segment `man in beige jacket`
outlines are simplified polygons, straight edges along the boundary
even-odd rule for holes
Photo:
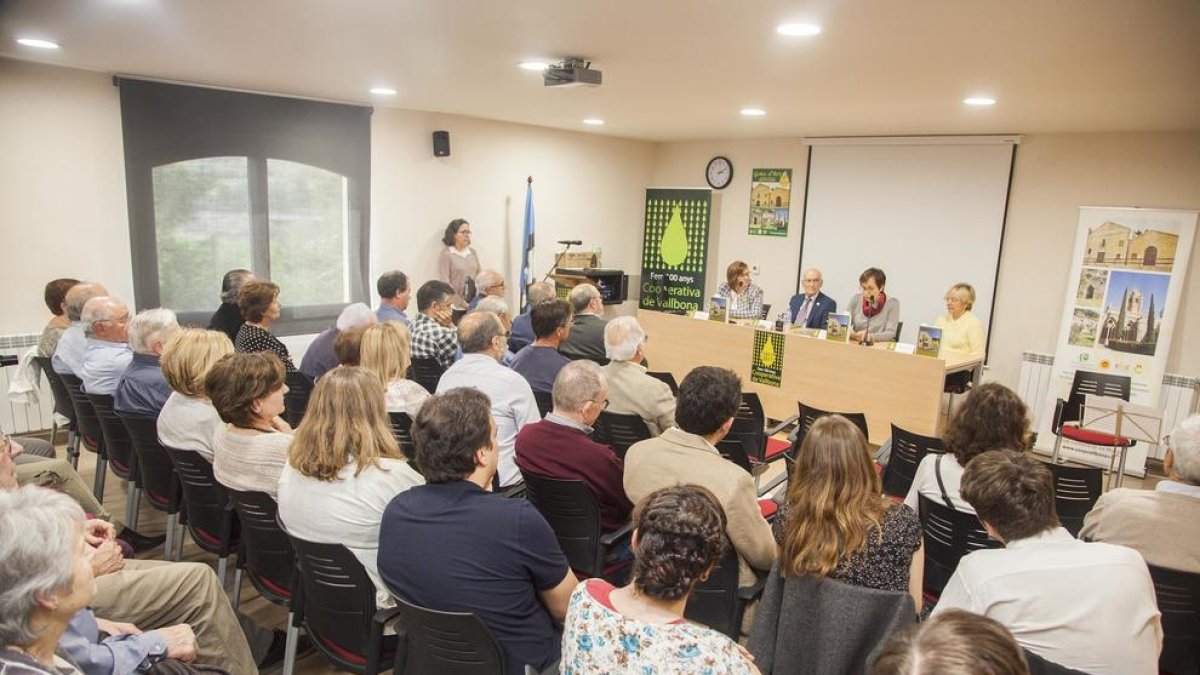
[[[610,362],[603,368],[609,384],[608,411],[625,414],[635,414],[642,418],[652,436],[658,436],[674,425],[676,399],[669,385],[647,374],[647,368],[643,365],[646,334],[633,316],[623,316],[614,319],[607,324],[604,331],[605,350]]]

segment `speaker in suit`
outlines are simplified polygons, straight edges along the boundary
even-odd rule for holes
[[[820,329],[825,327],[828,315],[837,311],[837,304],[835,300],[822,292],[818,292],[811,301],[806,320],[804,316],[805,303],[808,298],[806,294],[801,293],[792,297],[789,303],[790,322],[799,326],[803,322],[803,327]]]

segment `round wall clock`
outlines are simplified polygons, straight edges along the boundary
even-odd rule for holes
[[[714,189],[723,189],[731,183],[733,175],[733,167],[731,162],[727,157],[721,156],[716,156],[709,161],[706,171],[706,178],[709,185]]]

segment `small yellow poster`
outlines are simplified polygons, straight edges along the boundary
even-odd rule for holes
[[[755,335],[751,367],[751,381],[757,383],[775,387],[781,386],[785,339],[782,333],[758,330]]]

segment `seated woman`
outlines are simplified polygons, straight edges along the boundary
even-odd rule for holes
[[[292,440],[292,428],[279,416],[285,411],[284,396],[287,392],[283,365],[273,353],[231,354],[216,363],[205,378],[205,390],[224,424],[218,428],[213,437],[214,474],[217,481],[231,490],[264,492],[276,499],[279,476],[286,462],[288,447]]]
[[[964,282],[954,284],[948,289],[944,298],[947,312],[936,319],[935,326],[942,330],[940,353],[960,354],[981,359],[985,356],[985,337],[982,323],[971,311],[975,298],[975,292],[972,286]],[[947,391],[963,392],[973,380],[975,374],[971,369],[948,374],[946,378]]]
[[[849,339],[855,342],[889,342],[897,339],[900,307],[898,299],[888,296],[885,291],[886,275],[881,269],[872,267],[864,271],[859,278],[860,292],[851,299],[849,306],[851,317],[851,332]]]
[[[173,391],[158,416],[157,429],[160,442],[167,447],[197,452],[208,461],[213,462],[213,437],[223,423],[205,392],[205,377],[217,362],[234,351],[233,344],[223,332],[185,327],[176,332],[164,347],[161,362],[163,375]]]
[[[49,358],[53,356],[59,340],[66,329],[71,324],[66,312],[66,293],[80,281],[75,278],[60,278],[48,282],[44,289],[44,301],[53,316],[44,328],[37,345],[37,355]]]
[[[788,487],[786,501],[772,527],[781,548],[780,569],[783,576],[817,575],[861,587],[910,593],[919,613],[922,603],[924,558],[921,526],[916,512],[902,504],[894,504],[885,498],[862,432],[852,423],[838,414],[819,418],[804,437]]]
[[[919,465],[904,503],[912,509],[917,511],[921,495],[960,511],[974,513],[974,509],[960,496],[960,483],[967,464],[976,456],[990,450],[1007,449],[1022,451],[1029,449],[1031,439],[1026,406],[1014,391],[998,383],[987,383],[975,388],[951,418],[943,437],[948,454],[927,454]]]
[[[595,578],[580,582],[571,595],[564,624],[560,673],[568,674],[635,672],[676,673],[759,673],[747,653],[727,637],[711,629],[685,621],[682,614],[695,584],[707,577],[724,552],[726,517],[717,499],[704,487],[690,485],[664,488],[647,495],[635,510],[635,529],[631,538],[635,557],[631,584],[620,588]]]
[[[352,327],[340,332],[334,342],[334,351],[339,366],[359,366],[361,359],[361,342],[367,328],[365,325]]]
[[[375,376],[384,388],[387,412],[406,413],[415,418],[420,406],[431,394],[421,386],[412,380],[405,379],[410,364],[411,338],[409,328],[395,320],[371,326],[363,334],[360,351],[362,367]]]
[[[751,282],[751,274],[749,266],[744,261],[734,261],[727,269],[727,280],[718,287],[716,294],[728,300],[728,318],[733,319],[762,319],[763,297],[763,292],[761,288]]]
[[[395,605],[377,569],[380,524],[385,508],[395,495],[426,481],[407,463],[394,438],[383,405],[383,388],[376,376],[361,367],[338,367],[326,373],[314,387],[303,423],[298,427],[288,452],[288,460],[279,479],[278,510],[280,521],[291,535],[313,543],[344,544],[363,565],[377,589],[377,602],[381,608]]]
[[[894,636],[876,657],[869,670],[870,675],[924,675],[958,673],[971,673],[975,675],[1028,675],[1030,670],[1024,651],[1009,631],[999,621],[962,610],[953,609],[941,613]]]
[[[234,342],[236,351],[240,353],[272,352],[276,355],[289,372],[297,370],[293,363],[287,348],[281,341],[268,331],[272,323],[280,317],[281,307],[278,298],[280,290],[278,285],[266,280],[252,278],[246,281],[239,292],[238,305],[245,322],[240,329]]]

